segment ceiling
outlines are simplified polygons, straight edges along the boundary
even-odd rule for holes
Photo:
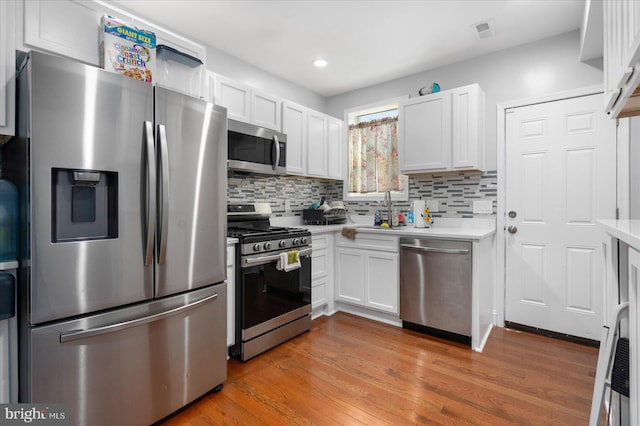
[[[585,0],[428,0],[400,1],[266,0],[262,1],[222,0],[209,1],[201,0],[114,0],[123,6],[142,16],[207,44],[278,76],[326,97],[402,77],[511,47],[579,29],[583,18]],[[489,21],[494,36],[484,39],[478,38],[474,25]],[[320,56],[330,62],[326,68],[315,68],[311,62]]]

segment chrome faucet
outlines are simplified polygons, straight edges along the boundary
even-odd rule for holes
[[[387,214],[388,221],[387,223],[390,228],[392,227],[392,209],[391,194],[389,190],[386,190],[384,196],[384,202],[386,203],[388,212],[387,210],[388,216]]]

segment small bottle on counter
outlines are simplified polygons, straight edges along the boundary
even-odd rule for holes
[[[407,216],[408,223],[409,225],[413,225],[414,223],[414,214],[413,207],[411,206],[408,211]]]
[[[395,208],[392,214],[392,218],[391,222],[393,227],[397,227],[399,224],[398,212]]]

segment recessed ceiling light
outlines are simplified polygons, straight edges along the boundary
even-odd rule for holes
[[[320,58],[313,61],[313,65],[319,68],[322,68],[327,66],[328,64],[327,60]]]

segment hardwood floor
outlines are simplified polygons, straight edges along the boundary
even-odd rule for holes
[[[598,349],[522,332],[494,328],[483,353],[475,353],[465,346],[343,313],[314,320],[310,331],[245,363],[228,360],[228,378],[221,392],[206,395],[162,423],[168,425],[264,424],[269,425],[298,424],[338,425],[464,424],[483,425],[517,424],[540,425],[587,425]]]

